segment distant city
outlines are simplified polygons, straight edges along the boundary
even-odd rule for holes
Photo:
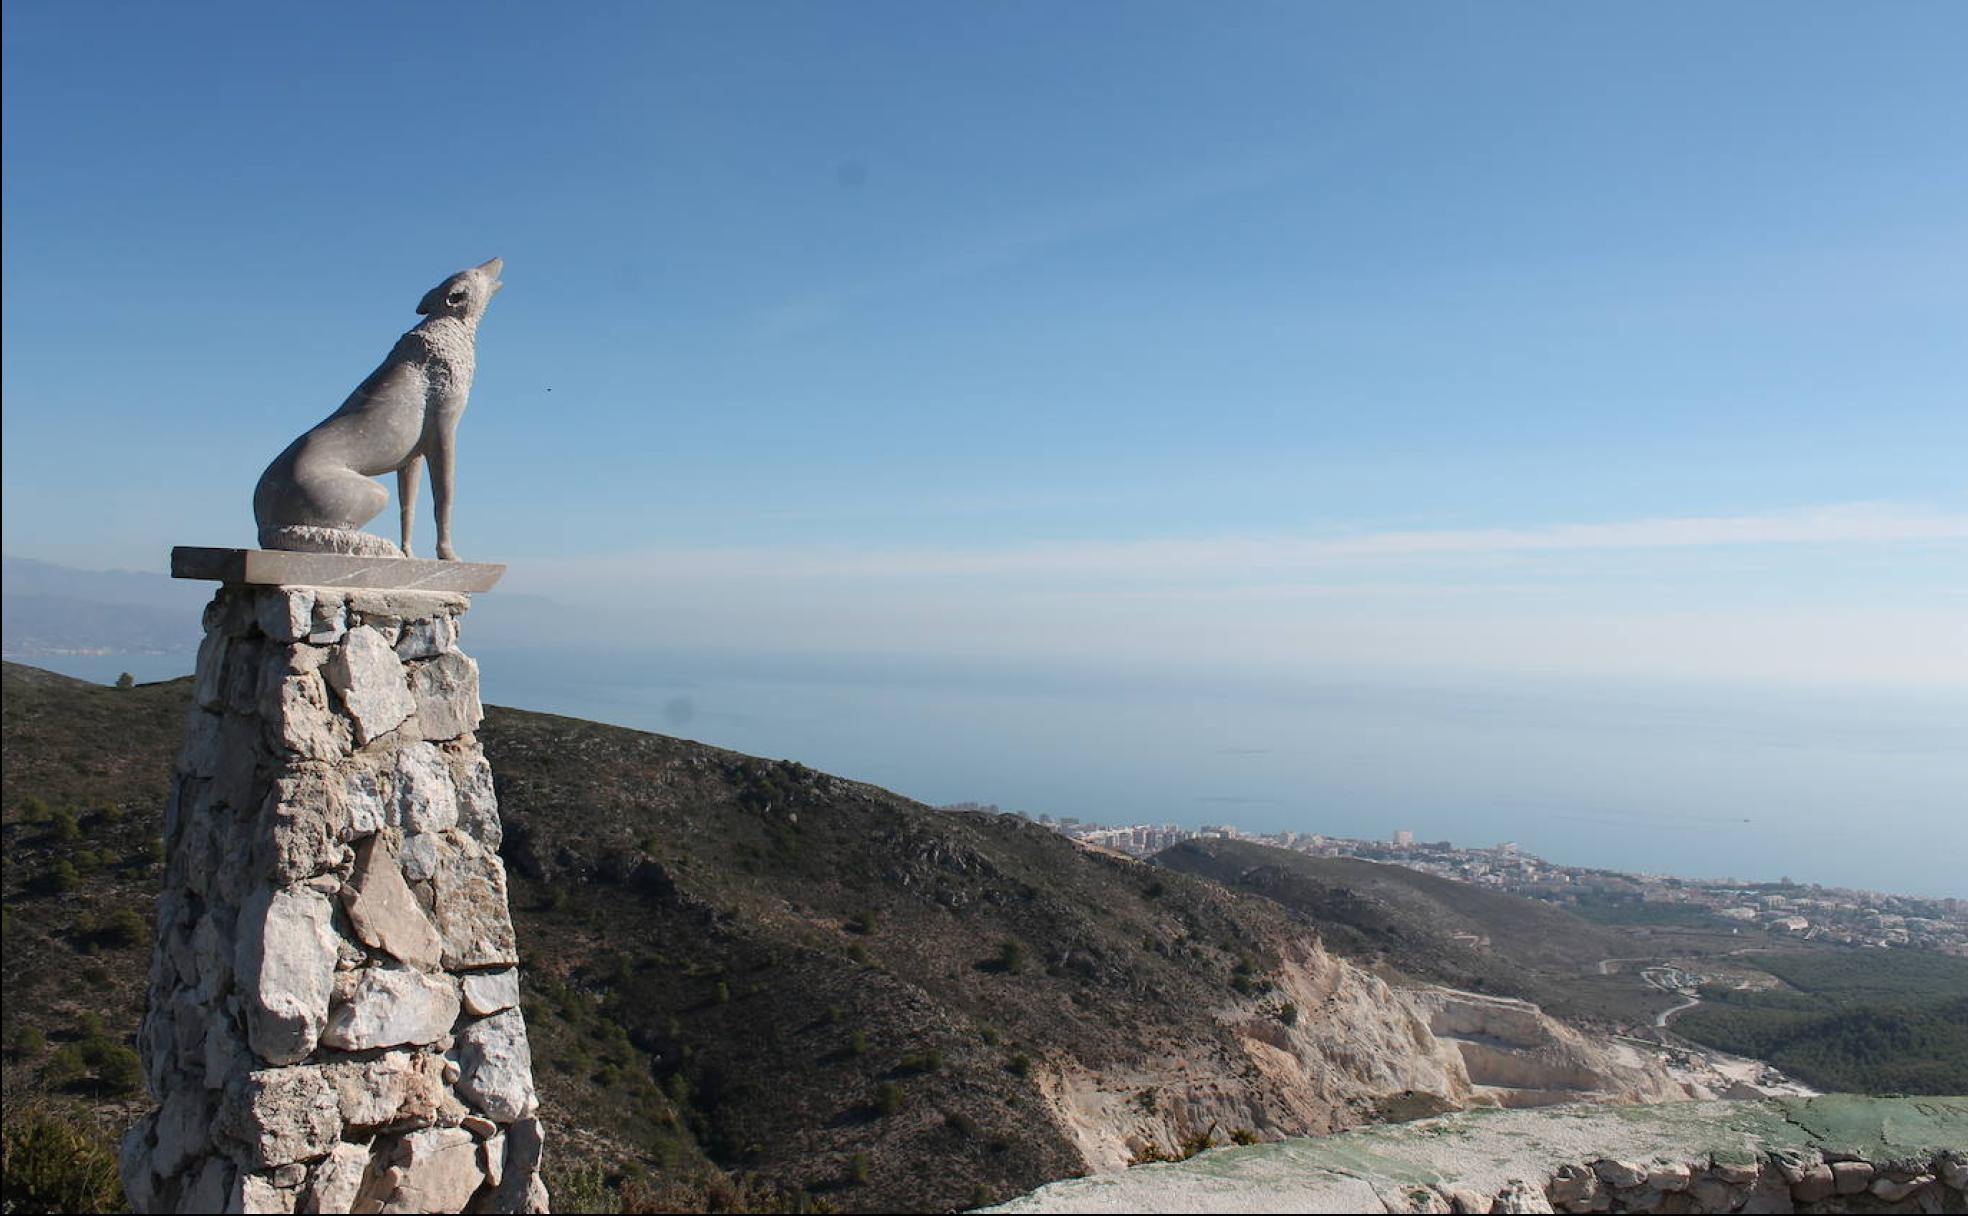
[[[1387,840],[1365,840],[1302,832],[1244,833],[1232,824],[1206,824],[1193,830],[1173,824],[1102,825],[1073,818],[1004,810],[991,804],[957,803],[943,809],[1018,815],[1084,844],[1142,858],[1193,838],[1238,840],[1324,857],[1346,857],[1391,864],[1573,908],[1619,904],[1648,906],[1660,913],[1663,925],[1706,915],[1739,931],[1874,948],[1916,948],[1968,958],[1968,899],[1918,897],[1781,881],[1702,880],[1560,865],[1542,859],[1507,841],[1488,847],[1459,846],[1447,841],[1417,841],[1412,831],[1395,829]]]

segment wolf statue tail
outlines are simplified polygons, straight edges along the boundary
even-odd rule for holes
[[[261,547],[267,549],[342,554],[351,556],[400,558],[405,555],[396,544],[379,536],[359,531],[310,525],[264,525],[259,530],[258,539]]]

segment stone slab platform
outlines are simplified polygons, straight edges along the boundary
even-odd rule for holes
[[[171,575],[176,578],[217,581],[229,584],[326,587],[441,592],[480,592],[492,589],[506,569],[504,564],[393,558],[379,558],[295,551],[177,546],[171,552]]]

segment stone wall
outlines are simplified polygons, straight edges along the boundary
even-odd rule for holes
[[[121,1167],[131,1206],[142,1212],[546,1212],[539,1172],[542,1144],[518,983],[491,771],[473,733],[481,718],[476,664],[456,646],[465,595],[291,587],[224,586],[207,609],[192,708],[165,818],[166,874],[140,1047],[156,1108],[125,1136]]]

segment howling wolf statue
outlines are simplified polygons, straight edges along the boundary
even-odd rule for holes
[[[501,288],[502,259],[497,258],[452,275],[424,296],[416,310],[426,318],[399,339],[385,361],[360,384],[335,413],[293,442],[264,472],[254,494],[254,512],[262,548],[387,557],[410,557],[415,503],[422,464],[429,457],[437,530],[437,557],[456,561],[450,528],[455,481],[456,431],[474,379],[476,328],[491,298]],[[388,492],[374,477],[396,472],[401,513],[401,546],[359,530],[387,506]]]

